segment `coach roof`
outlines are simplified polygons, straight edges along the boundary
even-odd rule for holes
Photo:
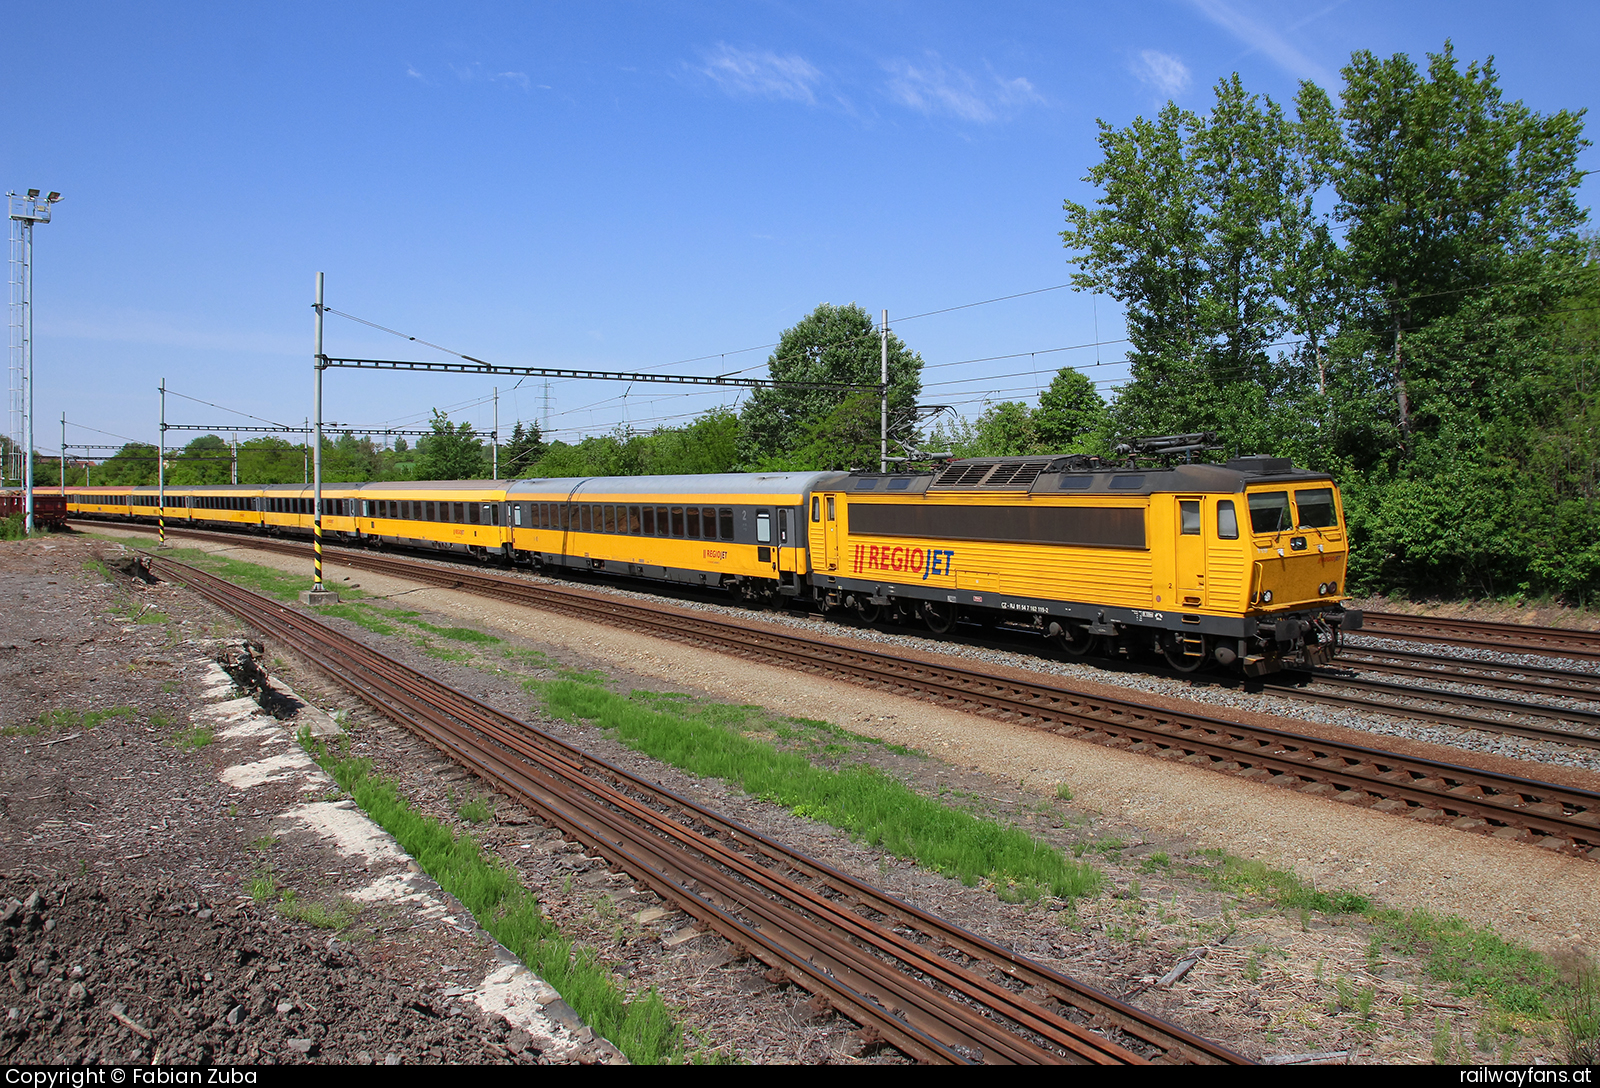
[[[507,498],[512,501],[526,497],[563,501],[581,501],[597,495],[655,497],[678,496],[682,497],[739,495],[750,496],[792,496],[817,488],[827,487],[846,478],[846,474],[838,472],[770,473],[556,478],[518,481],[507,489]]]

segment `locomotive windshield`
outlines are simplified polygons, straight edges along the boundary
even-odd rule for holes
[[[1248,501],[1253,532],[1259,534],[1276,533],[1289,530],[1292,526],[1287,492],[1249,493]]]
[[[1302,529],[1333,528],[1338,526],[1331,487],[1308,490],[1296,490],[1295,495],[1295,504],[1298,514],[1298,527]]]

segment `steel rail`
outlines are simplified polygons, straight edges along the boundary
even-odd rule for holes
[[[1403,717],[1424,716],[1427,720],[1467,728],[1583,747],[1600,749],[1600,733],[1521,724],[1477,715],[1430,708],[1426,709],[1375,699],[1298,687],[1286,688],[1279,682],[1269,682],[1264,689],[1287,697]],[[1600,726],[1600,712],[1403,685],[1361,678],[1330,675],[1325,669],[1306,672],[1296,670],[1282,675],[1298,675],[1320,685],[1400,699],[1473,707],[1595,728]]]
[[[890,655],[751,628],[611,598],[602,599],[479,570],[469,573],[425,563],[342,551],[340,561],[357,568],[635,628],[655,636],[714,644],[770,662],[775,657],[909,695],[928,695],[953,706],[970,705],[1009,714],[1053,732],[1217,770],[1462,829],[1527,841],[1600,860],[1600,793],[1262,727],[1248,727],[1202,715],[1172,713],[1129,702],[1086,695],[1040,683],[1021,683],[956,668],[936,668]],[[303,553],[303,545],[281,545],[277,549]]]
[[[1357,646],[1345,641],[1335,668],[1349,668],[1402,676],[1592,701],[1600,697],[1600,674],[1575,670],[1523,664],[1503,664],[1428,653]]]
[[[1600,633],[1568,629],[1479,621],[1448,619],[1379,612],[1365,612],[1361,635],[1380,638],[1398,638],[1433,643],[1441,643],[1515,653],[1560,657],[1600,663]]]
[[[899,999],[901,1008],[917,1007],[922,1000],[917,990],[907,990],[891,976],[883,976],[876,958],[853,964],[840,959],[836,952],[830,954],[821,930],[839,930],[856,939],[875,943],[875,929],[851,912],[842,912],[828,900],[805,889],[799,893],[806,909],[821,918],[821,928],[801,942],[801,951],[809,961],[831,962],[835,975],[862,980],[874,994],[888,991]],[[1021,1001],[1004,988],[978,980],[978,989],[984,991],[989,1006],[1071,1054],[1075,1046],[1081,1054],[1086,1044],[1092,1053],[1091,1060],[1136,1061],[1138,1057],[1069,1022],[1059,1020],[1031,1003]],[[526,760],[540,760],[540,751],[521,739],[530,728],[446,688],[449,693],[444,699],[452,716],[473,721],[473,727]],[[993,1058],[1023,1060],[1037,1058],[1026,1047],[1016,1048],[1008,1032],[995,1036],[984,1018],[967,1014],[969,1037],[963,1045],[984,1050]],[[1171,1025],[1160,1025],[1154,1034],[1167,1037],[1169,1061],[1176,1055],[1194,1060],[1240,1060],[1237,1056],[1179,1030],[1176,1035],[1161,1031]],[[626,838],[617,819],[601,808],[598,816],[591,814],[583,828],[592,844],[604,852],[627,853]],[[949,986],[972,985],[961,970],[913,945],[908,961],[915,970]],[[615,809],[630,810],[630,818],[652,826],[657,833],[684,836],[651,809],[632,804],[619,794],[605,798]],[[689,832],[686,840],[698,852],[716,857],[719,864],[731,868],[741,864],[720,845]],[[570,774],[582,762],[599,766],[604,765],[556,741],[556,748],[567,750],[558,756],[554,770]],[[489,777],[502,782],[514,777],[514,772],[480,756],[468,760]],[[215,588],[220,582],[198,572],[184,571],[182,575],[204,593],[209,580],[209,595],[232,591],[236,598],[230,607],[236,610],[239,590],[222,591]],[[757,869],[754,879],[774,895],[794,899],[795,893],[762,869]],[[1099,994],[1105,1011],[1149,1021],[1139,1013]],[[285,622],[304,629],[315,621],[287,619],[299,614],[279,609],[279,617],[269,622],[281,629]],[[720,870],[700,868],[693,876],[702,887],[718,884]],[[909,1018],[924,1021],[923,1028],[937,1031],[943,1022],[923,1009]],[[368,648],[338,650],[339,657],[364,656],[394,664]],[[876,893],[876,897],[891,911],[914,912],[906,906]],[[760,838],[753,833],[717,818],[717,822],[737,832],[740,839]],[[643,783],[617,768],[607,766],[608,772],[639,785]],[[731,885],[720,888],[724,897],[737,897],[740,889]],[[672,799],[676,807],[700,808],[681,798]],[[465,756],[454,741],[448,747],[457,759]],[[671,868],[671,861],[657,857],[657,867]],[[1042,981],[1051,982],[1052,973],[1039,968]],[[511,730],[493,722],[496,717],[513,726]],[[585,778],[584,788],[594,793],[594,783]],[[814,868],[817,864],[804,858],[800,866]],[[544,804],[547,808],[560,805],[546,797]],[[777,848],[789,860],[795,860],[792,854]],[[578,823],[577,817],[567,814],[567,820]],[[769,916],[764,920],[771,925],[777,920]],[[633,857],[637,858],[639,847],[632,847]],[[157,560],[167,570],[169,561]],[[1016,960],[1003,953],[1001,960]],[[777,846],[767,839],[768,850]],[[540,741],[555,740],[540,735]],[[738,934],[729,938],[740,943]],[[904,949],[899,958],[907,959]]]
[[[935,667],[892,655],[757,629],[612,598],[601,598],[482,571],[465,572],[421,562],[343,553],[340,559],[362,569],[630,627],[661,637],[710,643],[766,661],[781,657],[795,664],[885,686],[902,694],[927,694],[949,704],[971,703],[1041,723],[1054,732],[1072,735],[1167,758],[1212,764],[1212,768],[1313,792],[1335,792],[1340,800],[1388,810],[1401,801],[1407,816],[1508,837],[1532,836],[1550,845],[1600,858],[1600,795],[1592,792],[1263,727],[1248,727],[1192,713],[1175,714],[1124,701],[1090,696],[1041,683],[1022,683],[951,667]]]

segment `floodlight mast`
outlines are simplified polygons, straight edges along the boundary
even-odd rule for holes
[[[10,321],[10,434],[16,455],[20,457],[18,476],[25,492],[24,531],[31,533],[34,527],[33,449],[34,441],[34,381],[32,357],[33,335],[32,302],[32,240],[34,223],[50,222],[52,205],[61,199],[61,193],[53,191],[41,201],[39,189],[33,188],[24,197],[8,191],[8,213],[10,225],[11,312]],[[15,447],[20,438],[20,449]]]

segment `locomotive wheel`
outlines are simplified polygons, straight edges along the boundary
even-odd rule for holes
[[[1095,643],[1095,636],[1088,631],[1084,624],[1069,623],[1064,633],[1057,637],[1056,642],[1068,656],[1078,658],[1088,655]]]
[[[956,604],[928,601],[923,604],[922,615],[929,629],[936,634],[945,634],[952,630],[956,623],[959,611]]]
[[[872,625],[878,622],[881,616],[882,610],[880,606],[871,602],[863,597],[856,597],[855,610],[858,618],[864,625]]]
[[[1210,651],[1209,640],[1203,638],[1203,650],[1199,655],[1191,656],[1184,653],[1181,644],[1174,645],[1170,644],[1163,647],[1163,654],[1168,665],[1176,671],[1186,673],[1191,673],[1200,669],[1208,659]]]

